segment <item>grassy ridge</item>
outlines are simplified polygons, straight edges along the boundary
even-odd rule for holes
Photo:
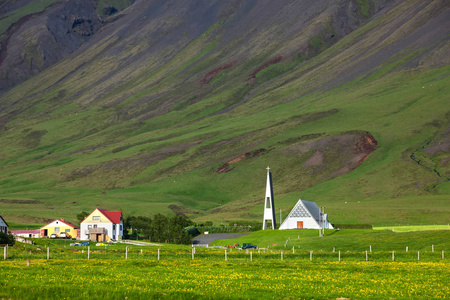
[[[3,38],[3,35],[10,26],[18,21],[23,17],[32,14],[40,12],[50,5],[58,1],[59,0],[42,0],[38,1],[34,1],[4,16],[0,20],[0,39]]]

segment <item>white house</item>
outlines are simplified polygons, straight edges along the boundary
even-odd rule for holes
[[[333,229],[333,226],[329,222],[327,218],[327,214],[322,213],[316,203],[311,201],[302,200],[300,199],[291,211],[288,216],[283,222],[279,228],[280,229],[319,229],[323,228],[328,229]]]
[[[0,232],[3,232],[7,234],[8,232],[8,225],[1,215],[0,216]]]
[[[123,235],[123,222],[122,215],[121,211],[109,211],[102,209],[97,208],[87,216],[80,224],[80,240],[88,240],[100,242],[109,241],[114,241],[121,240]]]

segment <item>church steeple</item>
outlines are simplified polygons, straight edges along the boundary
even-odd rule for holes
[[[276,229],[275,209],[274,204],[273,190],[272,179],[272,175],[268,166],[267,168],[267,174],[266,191],[265,198],[264,211],[263,230],[267,230],[267,221],[271,221],[272,227],[272,229]]]

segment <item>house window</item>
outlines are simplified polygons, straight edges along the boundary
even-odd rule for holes
[[[59,227],[55,227],[55,233],[59,233],[60,232],[60,228]]]
[[[88,229],[92,228],[92,225],[88,225]]]
[[[65,232],[70,232],[70,229],[66,229]]]
[[[113,231],[117,230],[116,229],[116,224],[113,224]]]
[[[100,216],[93,216],[92,220],[100,221]]]
[[[119,226],[119,231],[122,231],[122,225]]]
[[[94,224],[94,228],[97,228],[97,226],[98,225]]]

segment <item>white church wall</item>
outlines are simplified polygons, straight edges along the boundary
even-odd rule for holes
[[[295,218],[291,217],[291,218],[286,219],[280,227],[279,229],[297,229],[297,222],[303,222],[303,229],[318,229],[320,228],[316,221],[312,218]]]

